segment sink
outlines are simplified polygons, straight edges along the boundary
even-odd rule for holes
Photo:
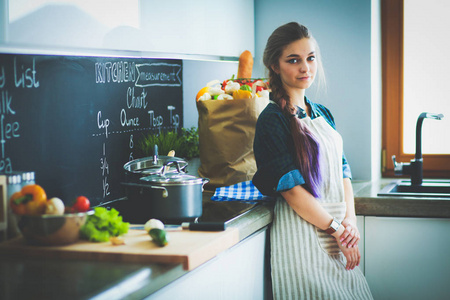
[[[389,184],[380,191],[377,195],[380,196],[390,196],[411,197],[444,198],[450,198],[450,180],[423,180],[423,183],[420,185],[411,185],[411,180],[399,180]]]

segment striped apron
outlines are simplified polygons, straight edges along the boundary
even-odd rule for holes
[[[353,270],[345,270],[346,258],[340,250],[334,238],[301,218],[287,203],[280,195],[275,203],[274,218],[271,228],[271,252],[272,282],[274,299],[373,299],[369,288],[364,276],[358,266]],[[320,143],[321,159],[321,169],[324,180],[322,196],[318,201],[333,216],[341,221],[345,218],[346,208],[344,193],[342,163],[343,145],[341,135],[329,125],[323,117],[319,117],[312,120],[307,117],[302,119]]]

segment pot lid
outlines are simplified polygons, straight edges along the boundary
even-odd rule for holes
[[[163,166],[167,165],[167,163],[174,161],[178,162],[180,169],[186,169],[187,163],[182,159],[177,157],[163,156],[159,156],[155,158],[151,157],[147,157],[133,160],[126,163],[123,168],[128,173],[142,175],[147,175],[161,173]],[[178,170],[175,168],[170,168],[170,170],[166,170],[166,172],[175,172]]]
[[[203,184],[203,179],[195,176],[189,175],[183,172],[179,173],[154,174],[140,178],[141,181],[143,181],[154,184],[165,185],[184,185],[199,184]]]

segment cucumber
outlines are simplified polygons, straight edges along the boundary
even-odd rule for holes
[[[165,230],[157,228],[154,228],[149,231],[149,235],[151,236],[154,243],[160,247],[163,247],[167,245],[168,243],[168,236]]]

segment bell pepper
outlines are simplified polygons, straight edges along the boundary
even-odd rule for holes
[[[238,91],[234,91],[232,96],[233,96],[234,99],[247,99],[252,98],[252,93],[250,91],[240,90],[236,90]]]
[[[10,199],[10,204],[12,209],[15,214],[24,215],[39,215],[44,213],[47,201],[47,197],[45,191],[41,186],[34,184],[24,186],[20,191],[13,194]]]
[[[199,101],[200,100],[200,96],[201,98],[205,93],[209,93],[209,87],[207,86],[205,87],[204,87],[201,89],[200,90],[197,94],[196,97],[196,101]]]

